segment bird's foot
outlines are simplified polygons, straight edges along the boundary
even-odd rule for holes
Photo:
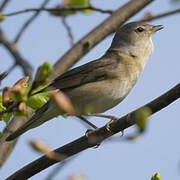
[[[100,139],[93,134],[100,128],[95,128],[97,129],[88,129],[85,134],[85,136],[89,139],[90,145],[91,143],[95,143],[95,144],[94,148],[98,148],[100,146],[101,142],[102,141],[97,140]]]
[[[105,119],[110,119],[110,120],[106,125],[106,129],[110,132],[112,132],[111,128],[111,124],[118,120],[119,118],[114,116],[101,114],[93,114],[90,116],[100,117],[107,118]],[[124,136],[124,130],[120,132],[122,133],[121,136]]]
[[[86,123],[90,126],[95,129],[99,128],[93,124],[87,120],[87,119],[82,116],[75,116],[77,117],[81,120]]]
[[[115,120],[117,120],[120,119],[114,116],[110,115],[97,114],[93,114],[90,116],[101,117],[108,119]]]
[[[120,118],[110,115],[106,115],[98,114],[94,114],[91,116],[100,117],[106,118],[111,120],[107,123],[106,128],[109,132],[113,132],[111,130],[111,124],[119,119]],[[124,134],[124,131],[121,131],[123,137]]]

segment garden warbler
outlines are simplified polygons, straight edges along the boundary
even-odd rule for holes
[[[162,25],[153,26],[142,22],[131,22],[119,28],[116,33],[110,47],[102,57],[98,59],[68,71],[58,77],[47,86],[44,90],[45,91],[52,89],[57,89],[66,94],[70,99],[74,107],[76,114],[81,115],[86,115],[102,113],[112,108],[121,102],[128,94],[135,84],[143,69],[153,49],[153,44],[151,38],[155,32],[163,28]],[[28,130],[34,128],[51,119],[65,113],[65,112],[56,105],[54,101],[49,100],[46,104],[36,111],[29,121],[27,122],[8,137],[7,141],[13,140]]]

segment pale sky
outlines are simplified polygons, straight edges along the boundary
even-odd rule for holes
[[[176,102],[150,117],[147,131],[138,139],[132,142],[127,141],[123,141],[118,133],[119,141],[105,143],[101,144],[99,148],[95,149],[91,148],[81,153],[63,168],[63,170],[52,180],[63,180],[72,175],[81,175],[85,177],[89,180],[99,180],[120,179],[129,180],[133,179],[144,180],[150,180],[152,174],[159,172],[162,179],[179,179],[180,175],[180,142],[178,138],[180,135],[179,126],[180,128],[179,113],[180,100]],[[136,85],[126,99],[116,107],[105,113],[120,117],[136,108],[145,104],[168,90],[179,83],[179,70],[180,64],[179,53],[180,31],[179,14],[165,18],[156,20],[150,23],[155,25],[162,24],[166,28],[154,35],[153,39],[154,45],[154,50],[143,73]],[[2,180],[14,172],[41,156],[30,147],[28,143],[30,139],[42,140],[48,144],[53,150],[81,136],[86,132],[86,128],[75,118],[70,118],[64,119],[60,117],[46,123],[39,127],[31,130],[21,136],[13,152],[0,172]],[[49,61],[52,65],[71,47],[65,30],[61,23],[61,19],[55,18],[44,12],[33,22],[23,36],[18,45],[23,56],[32,63],[35,69],[44,62]],[[74,16],[68,18],[68,22],[71,26],[76,42],[93,28],[104,20],[109,15],[96,12],[92,14],[86,15],[80,13]],[[23,23],[31,14],[10,17],[1,25],[8,37],[12,40]],[[179,4],[175,5],[171,4],[169,0],[164,1],[155,1],[147,7],[130,21],[136,20],[143,16],[147,11],[156,14],[177,8]],[[76,66],[93,60],[103,55],[106,50],[110,45],[113,36],[110,36],[99,44],[76,64]],[[8,7],[5,12],[10,12],[27,8],[37,7],[37,0],[25,1],[14,0],[10,2]],[[96,0],[92,0],[92,5],[106,9],[115,9],[121,6],[127,0],[114,0],[108,1]],[[0,45],[0,52],[1,58],[0,62],[1,72],[7,70],[9,66],[14,62],[11,57]],[[2,86],[12,85],[16,81],[23,76],[19,67],[17,68],[3,81]],[[47,175],[52,171],[55,165],[32,177],[31,180],[44,180]],[[108,121],[102,119],[90,118],[91,122],[100,127]],[[130,128],[125,131],[125,136],[133,132],[136,128]],[[60,1],[56,0],[52,0],[49,5],[55,5]],[[0,122],[0,129],[4,128],[4,123]],[[43,1],[38,1],[39,4]]]

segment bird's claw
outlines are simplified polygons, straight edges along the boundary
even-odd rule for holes
[[[94,147],[94,148],[98,148],[100,146],[101,142],[99,140],[98,142],[96,141],[97,137],[95,137],[95,134],[93,138],[93,133],[99,129],[97,128],[95,129],[88,129],[85,134],[86,137],[90,139],[88,140],[92,143],[96,142],[95,146]]]
[[[91,129],[89,129],[85,132],[85,136],[88,138],[90,135],[91,134],[95,131]]]
[[[106,127],[107,131],[112,132],[111,128],[111,124],[118,120],[120,118],[118,118],[114,116],[109,116],[107,117],[112,119],[106,124]]]

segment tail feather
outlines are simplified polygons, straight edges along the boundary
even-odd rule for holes
[[[40,125],[46,121],[48,120],[48,116],[47,116],[44,114],[47,110],[49,107],[49,102],[47,103],[42,107],[36,111],[29,121],[24,124],[23,126],[16,130],[16,131],[6,138],[6,141],[10,141],[13,140],[24,133],[28,130],[36,127]]]

